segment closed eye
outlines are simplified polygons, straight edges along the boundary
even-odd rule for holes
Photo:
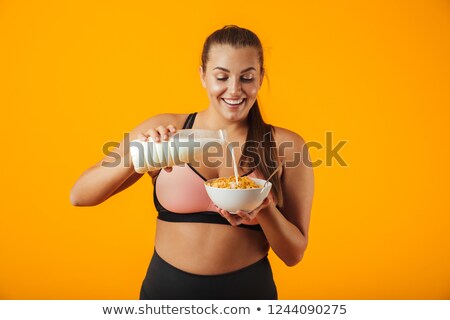
[[[251,82],[255,79],[253,78],[246,78],[242,77],[241,80],[244,82]]]
[[[251,82],[255,79],[253,78],[249,78],[241,77],[241,81],[246,82]],[[225,81],[229,79],[226,77],[224,78],[217,78],[218,81]]]

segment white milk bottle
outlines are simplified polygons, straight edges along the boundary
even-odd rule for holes
[[[201,161],[204,151],[211,147],[219,147],[226,144],[226,135],[225,131],[221,130],[184,129],[178,131],[169,137],[167,141],[156,142],[149,138],[148,141],[133,140],[130,144],[130,152],[133,165],[136,172],[141,174],[150,171],[181,164],[196,161]]]

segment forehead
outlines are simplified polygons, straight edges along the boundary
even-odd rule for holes
[[[259,70],[260,66],[258,53],[256,48],[250,47],[235,48],[229,45],[213,45],[210,49],[208,58],[207,69],[211,70],[216,67],[220,67],[225,68],[233,72],[234,71],[239,72],[239,71],[253,66],[257,70]]]

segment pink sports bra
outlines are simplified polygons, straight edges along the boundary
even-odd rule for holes
[[[154,189],[154,203],[158,213],[158,219],[171,222],[182,222],[205,223],[221,224],[230,225],[228,221],[219,214],[206,192],[204,185],[205,178],[190,165],[173,166],[171,173],[161,170],[156,178]],[[244,224],[240,224],[239,227],[260,231],[262,231],[260,226],[256,220]],[[192,128],[197,112],[189,115],[182,129],[188,129]],[[253,170],[244,175],[254,176]]]

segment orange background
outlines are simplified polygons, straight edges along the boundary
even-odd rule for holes
[[[208,102],[198,77],[199,56],[205,36],[226,24],[237,24],[255,31],[261,38],[265,49],[269,82],[265,81],[260,96],[266,121],[299,132],[307,141],[325,142],[325,131],[333,132],[334,145],[340,140],[349,140],[340,153],[350,166],[321,166],[315,169],[316,187],[310,231],[310,243],[303,261],[294,268],[286,267],[274,254],[270,254],[281,299],[450,299],[450,227],[448,183],[450,177],[449,118],[450,96],[450,3],[444,0],[310,1],[229,1],[223,2],[197,1],[186,4],[146,1],[4,1],[0,3],[0,89],[2,152],[1,162],[0,299],[136,299],[152,252],[156,213],[151,200],[152,188],[149,177],[144,178],[131,188],[97,207],[76,209],[69,204],[69,190],[81,172],[102,158],[101,147],[108,140],[120,140],[123,134],[148,117],[163,112],[191,112],[205,108]],[[324,150],[312,150],[313,159],[325,159]]]

